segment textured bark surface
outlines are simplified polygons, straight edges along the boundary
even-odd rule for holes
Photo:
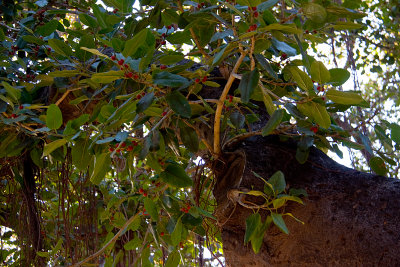
[[[254,255],[250,244],[244,247],[245,220],[252,211],[235,204],[225,196],[228,190],[236,186],[216,186],[214,191],[218,204],[217,215],[222,231],[223,245],[227,266],[386,266],[400,266],[400,181],[356,171],[338,164],[317,149],[312,149],[308,161],[302,165],[295,160],[296,145],[292,142],[280,142],[277,137],[262,138],[253,136],[233,149],[239,152],[238,157],[246,160],[243,177],[240,184],[241,188],[254,188],[262,190],[263,182],[252,174],[252,170],[267,178],[280,169],[283,172],[289,187],[305,189],[309,196],[305,199],[305,205],[290,204],[285,211],[292,213],[306,224],[301,224],[288,217],[284,217],[291,234],[287,235],[280,232],[274,225],[266,233],[260,253]],[[217,167],[217,181],[225,183],[233,175],[233,184],[237,183],[237,172],[231,169],[230,161]],[[227,157],[236,162],[235,166],[239,165],[230,152]]]

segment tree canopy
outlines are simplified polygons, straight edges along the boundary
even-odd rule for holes
[[[79,265],[87,262],[109,266],[178,266],[196,266],[221,261],[223,254],[219,227],[214,216],[216,200],[212,193],[215,183],[214,176],[227,147],[253,136],[277,135],[282,140],[292,139],[297,142],[296,160],[300,163],[306,163],[311,146],[342,157],[346,147],[351,149],[353,167],[380,175],[397,177],[399,173],[400,126],[396,116],[400,102],[398,97],[399,67],[399,8],[395,1],[328,1],[230,0],[223,1],[117,0],[90,1],[70,0],[6,1],[0,7],[0,186],[1,263],[12,266]],[[246,221],[245,243],[250,242],[254,252],[258,251],[265,231],[273,226],[288,234],[285,220],[298,219],[283,209],[288,202],[303,203],[304,189],[287,187],[284,173],[277,172],[269,178],[253,173],[264,183],[264,191],[236,192],[256,197],[263,197],[265,204],[247,206],[255,211]],[[265,209],[269,215],[263,222],[258,212]],[[210,255],[204,256],[204,246]]]

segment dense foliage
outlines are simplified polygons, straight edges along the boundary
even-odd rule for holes
[[[387,33],[397,40],[398,30],[387,20],[388,14],[382,14],[383,24],[378,21],[367,23],[364,11],[381,7],[361,5],[361,1],[283,1],[273,0],[193,1],[143,0],[65,1],[8,1],[1,1],[0,22],[0,127],[0,223],[2,228],[0,261],[9,266],[77,263],[83,260],[96,263],[149,266],[158,265],[176,266],[180,263],[189,266],[219,261],[222,253],[218,228],[213,212],[215,201],[212,195],[214,162],[219,160],[225,146],[251,136],[275,134],[298,140],[297,161],[306,162],[310,146],[342,155],[339,145],[362,151],[363,158],[358,166],[369,166],[375,173],[397,175],[399,163],[394,148],[400,144],[400,126],[384,116],[376,116],[385,108],[384,103],[397,95],[397,88],[389,77],[381,91],[373,84],[351,91],[342,89],[359,61],[371,63],[380,75],[387,72],[394,78],[398,60],[386,43],[371,44],[369,36]],[[279,172],[271,177],[260,177],[266,184],[264,192],[245,192],[250,195],[265,197],[263,208],[271,214],[263,224],[257,212],[250,217],[246,241],[251,241],[255,251],[266,229],[274,224],[286,233],[283,207],[287,201],[300,201],[301,190],[287,190],[283,175]],[[340,56],[347,51],[348,57],[345,68],[333,67],[321,55]],[[354,39],[363,43],[368,55],[377,52],[375,59],[354,50]],[[203,257],[204,246],[213,257]],[[332,51],[320,48],[332,43]],[[377,136],[367,139],[372,128]],[[383,26],[374,32],[374,24]],[[390,65],[379,69],[381,63]]]

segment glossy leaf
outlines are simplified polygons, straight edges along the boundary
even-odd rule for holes
[[[293,66],[294,67],[289,67],[288,69],[292,76],[294,80],[300,88],[306,91],[313,90],[314,90],[314,85],[310,77],[305,72],[301,70],[297,67]]]
[[[177,246],[181,240],[181,238],[183,227],[182,223],[180,218],[179,218],[172,233],[171,234],[171,241],[173,246]]]
[[[230,116],[230,120],[235,127],[235,128],[240,129],[242,128],[245,122],[245,118],[240,112],[236,111],[234,111]]]
[[[62,112],[58,106],[54,104],[51,104],[48,108],[46,114],[46,126],[50,129],[54,130],[60,128],[62,124],[63,120]]]
[[[146,211],[151,217],[153,221],[158,221],[158,212],[156,206],[156,205],[152,199],[146,197],[144,200],[144,206],[146,210]]]
[[[185,118],[190,118],[192,112],[191,107],[189,103],[185,97],[178,91],[174,91],[172,92],[166,96],[166,100],[168,104],[174,112],[181,116]]]
[[[274,173],[268,181],[273,187],[274,190],[276,194],[278,194],[284,191],[286,187],[286,183],[285,181],[284,174],[280,171],[278,171]]]
[[[268,135],[274,131],[281,122],[283,117],[285,113],[285,111],[281,109],[277,109],[272,115],[269,119],[267,123],[262,130],[262,135],[264,136]]]
[[[327,129],[330,127],[331,123],[330,117],[325,107],[317,103],[310,101],[311,102],[302,103],[298,103],[297,106],[300,111],[305,115],[309,117],[323,128]]]
[[[199,138],[195,130],[192,128],[183,123],[181,124],[180,125],[180,135],[182,142],[189,151],[193,152],[197,152],[199,148]]]
[[[261,225],[261,217],[259,213],[253,213],[246,218],[246,229],[244,238],[244,242],[245,244],[252,239],[252,238],[256,232],[257,228]]]
[[[4,88],[9,96],[15,101],[19,101],[18,100],[21,96],[21,91],[15,88],[8,83],[4,81],[1,82],[1,83]]]
[[[162,179],[167,183],[173,186],[181,188],[184,187],[188,187],[192,185],[192,179],[187,175],[185,171],[180,165],[173,163],[172,164],[168,164],[164,171],[161,174]]]
[[[327,16],[327,13],[324,7],[318,4],[314,3],[307,3],[302,6],[304,15],[314,22],[319,23],[320,23],[324,22]]]
[[[188,80],[185,78],[179,75],[170,73],[165,71],[163,71],[158,73],[153,76],[153,80],[154,84],[164,86],[175,87],[179,87],[184,85],[188,83]]]
[[[93,171],[91,175],[90,180],[93,184],[97,185],[101,184],[100,183],[104,178],[109,169],[110,169],[111,161],[110,155],[107,153],[102,153],[95,156]]]
[[[61,55],[68,57],[73,55],[73,51],[72,51],[71,47],[62,41],[58,39],[50,39],[48,42],[49,45],[53,48],[55,52]]]
[[[67,140],[65,139],[58,139],[58,140],[45,144],[43,151],[42,158],[47,156],[55,150],[60,147],[61,147],[67,143]]]
[[[387,168],[385,163],[383,159],[379,157],[372,157],[369,162],[371,168],[375,173],[379,175],[386,176],[387,172]]]
[[[339,91],[334,89],[331,89],[327,91],[326,96],[328,99],[338,104],[353,105],[358,104],[364,101],[360,94],[352,92]]]
[[[248,103],[251,95],[257,86],[258,85],[259,77],[259,73],[257,69],[254,70],[249,72],[244,73],[241,80],[239,85],[239,89],[241,94],[241,99],[243,103]]]
[[[144,111],[148,108],[149,108],[152,103],[154,99],[154,93],[152,92],[147,94],[138,101],[136,108],[136,113],[140,113]]]
[[[90,160],[91,162],[91,157],[89,147],[90,144],[89,139],[79,139],[71,149],[72,162],[78,169],[82,171],[86,169],[88,167]]]
[[[321,84],[324,84],[331,80],[330,73],[323,63],[315,60],[316,61],[313,61],[310,68],[310,72],[312,79],[316,81]]]
[[[348,80],[350,76],[350,72],[345,69],[338,68],[334,68],[329,70],[330,74],[330,78],[329,83],[333,85],[334,86],[338,86],[342,85]]]
[[[271,215],[273,223],[284,233],[287,234],[289,234],[289,231],[285,223],[281,214],[279,214],[272,212]]]

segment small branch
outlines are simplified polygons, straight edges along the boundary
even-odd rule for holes
[[[210,56],[205,52],[198,39],[193,29],[191,28],[189,29],[192,37],[201,54],[206,58],[210,58]],[[177,2],[179,9],[179,11],[183,13],[184,11],[182,4],[180,0],[177,1]]]
[[[67,97],[70,92],[75,91],[88,87],[89,86],[84,86],[86,87],[80,87],[72,89],[70,89],[66,90],[66,91],[63,95],[63,96],[55,103],[58,107],[60,103]]]
[[[79,262],[71,266],[72,267],[78,267],[91,260],[98,257],[99,256],[112,244],[118,239],[129,225],[136,219],[139,214],[140,213],[137,213],[128,220],[118,232],[111,240],[107,242],[107,244],[103,246],[100,250],[90,256]]]
[[[224,102],[229,91],[235,79],[235,74],[240,66],[246,55],[246,53],[242,52],[240,57],[237,61],[231,73],[222,93],[217,104],[217,106],[214,123],[214,152],[218,157],[221,153],[220,136],[220,134],[221,116],[224,103]]]

